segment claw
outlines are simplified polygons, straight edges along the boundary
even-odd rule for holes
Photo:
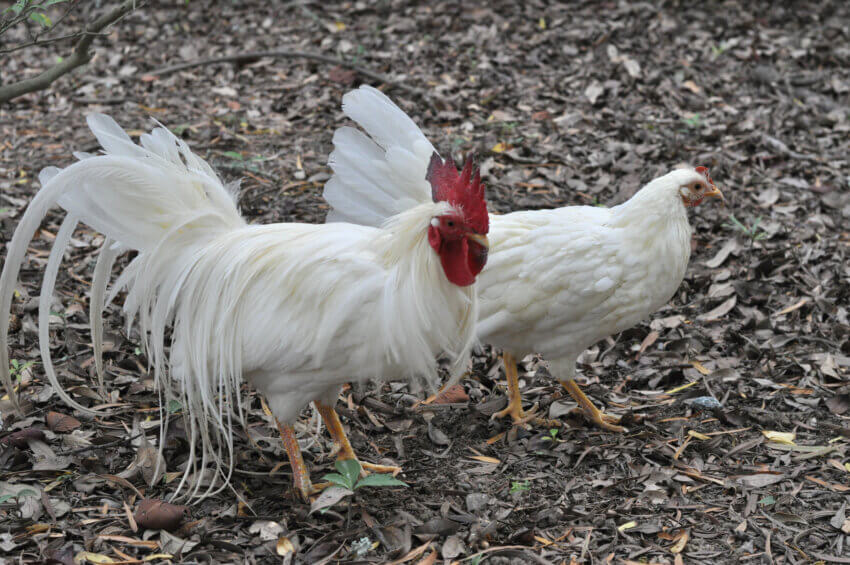
[[[398,466],[391,466],[368,463],[369,462],[360,462],[361,468],[361,476],[364,477],[370,473],[383,474],[390,474],[395,477],[402,472],[402,468]]]
[[[369,463],[359,461],[347,437],[344,430],[338,415],[332,407],[316,401],[315,404],[333,440],[333,447],[331,450],[331,455],[335,455],[338,460],[348,460],[353,459],[358,460],[361,468],[361,476],[364,477],[371,472],[383,474],[390,473],[395,477],[403,470],[397,466],[388,466]]]
[[[519,387],[516,361],[512,354],[505,352],[503,355],[503,360],[508,387],[508,404],[506,408],[492,415],[490,420],[511,416],[514,426],[521,426],[536,418],[536,412],[538,408],[537,402],[528,412],[523,410],[521,394]]]
[[[536,412],[538,408],[537,403],[527,412],[522,409],[521,397],[512,397],[509,401],[508,406],[504,409],[495,413],[491,416],[491,420],[500,419],[511,415],[514,426],[519,426],[523,425],[536,418]]]
[[[569,380],[560,382],[578,404],[579,408],[583,414],[590,422],[603,429],[613,432],[624,432],[625,428],[615,424],[620,421],[620,418],[606,414],[599,410],[583,392],[574,380]]]

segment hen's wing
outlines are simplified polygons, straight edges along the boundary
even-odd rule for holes
[[[621,232],[606,225],[611,213],[610,209],[580,206],[550,210],[520,212],[491,217],[490,238],[491,248],[487,266],[479,278],[480,311],[478,331],[479,340],[519,352],[565,353],[572,349],[580,351],[599,336],[608,335],[623,313],[623,298],[616,293],[629,279],[629,260],[620,244]]]

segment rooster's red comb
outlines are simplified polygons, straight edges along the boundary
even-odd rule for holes
[[[433,152],[426,176],[432,188],[432,197],[435,202],[446,201],[460,210],[469,226],[478,234],[487,234],[489,227],[489,219],[484,195],[485,187],[481,180],[480,171],[473,163],[473,155],[468,155],[462,170],[459,174],[454,162],[450,156],[444,162],[436,152]]]

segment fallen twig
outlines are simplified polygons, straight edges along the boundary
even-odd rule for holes
[[[317,53],[285,49],[250,52],[188,61],[160,68],[144,74],[143,76],[157,76],[161,77],[179,71],[202,66],[224,63],[235,63],[254,60],[266,57],[277,58],[303,58],[325,63],[337,65],[350,69],[367,78],[422,96],[426,96],[424,92],[416,88],[395,80],[388,76],[338,58]]]

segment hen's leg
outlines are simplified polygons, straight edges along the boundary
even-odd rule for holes
[[[615,424],[619,422],[619,418],[605,414],[597,408],[589,398],[585,395],[576,382],[572,379],[560,381],[569,394],[578,404],[581,410],[590,421],[599,427],[614,432],[622,432],[626,430],[622,427]]]
[[[312,485],[296,436],[295,431],[291,425],[285,424],[281,424],[275,417],[275,421],[288,456],[293,477],[293,484],[295,489],[304,501],[309,501],[309,496],[322,490]]]
[[[338,415],[332,406],[318,401],[313,401],[316,407],[331,436],[334,443],[333,453],[337,454],[337,460],[344,460],[357,459],[352,447],[346,435],[343,427]],[[398,474],[402,469],[396,466],[387,466],[368,463],[360,462],[361,468],[365,474],[369,472],[382,473],[390,473],[394,476]]]
[[[502,356],[508,385],[508,404],[506,408],[493,414],[491,418],[502,418],[510,415],[515,425],[521,425],[526,423],[535,418],[536,404],[527,414],[522,407],[522,397],[519,389],[517,365],[516,361],[512,354],[504,352]]]

